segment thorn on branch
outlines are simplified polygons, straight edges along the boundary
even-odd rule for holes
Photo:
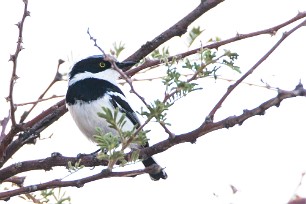
[[[296,86],[294,90],[302,90],[303,88],[303,84],[301,82],[301,80],[300,80],[298,85]]]
[[[77,180],[76,187],[79,188],[80,188],[84,186],[84,182],[83,184],[80,180],[78,182]]]
[[[10,61],[14,62],[16,60],[16,56],[11,54],[9,60]]]
[[[60,65],[64,63],[65,61],[61,59],[58,60],[58,65]]]
[[[19,22],[15,24],[18,28],[19,30],[21,26],[21,22]]]

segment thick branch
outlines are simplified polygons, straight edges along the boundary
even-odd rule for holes
[[[142,59],[157,48],[159,46],[175,36],[180,36],[186,33],[188,26],[203,14],[216,6],[220,3],[224,1],[225,0],[208,0],[204,1],[201,1],[200,5],[182,19],[175,24],[171,27],[152,40],[147,42],[146,44],[142,45],[140,49],[126,59],[125,61],[138,61]]]
[[[12,142],[8,139],[13,137],[18,133],[15,129],[11,129],[11,130],[6,136],[1,143],[0,148],[0,153],[1,157],[0,162],[0,167],[2,167],[5,162],[17,151],[26,143],[38,137],[41,132],[50,125],[57,120],[63,115],[67,112],[67,110],[65,106],[65,100],[61,100],[61,101],[54,105],[23,125],[23,128],[27,131],[25,131],[19,135],[19,136],[16,140],[11,143]],[[6,147],[5,149],[6,145],[8,145],[7,148]]]
[[[200,137],[210,132],[224,128],[228,128],[232,127],[236,125],[240,125],[246,120],[254,116],[259,115],[264,115],[265,111],[274,106],[278,107],[283,100],[299,96],[306,96],[306,89],[303,88],[302,84],[299,84],[294,90],[290,91],[279,90],[279,92],[277,96],[263,103],[256,108],[249,110],[245,110],[241,115],[237,116],[232,116],[217,122],[213,122],[202,125],[196,129],[190,132],[179,135],[172,139],[170,138],[166,140],[160,142],[148,148],[142,149],[139,154],[144,157],[151,156],[163,152],[173,146],[182,143],[189,142],[193,143]]]
[[[105,161],[98,160],[95,155],[86,155],[79,157],[65,157],[58,153],[53,153],[51,156],[44,159],[32,160],[21,162],[16,163],[9,166],[0,170],[0,182],[20,173],[35,170],[43,170],[47,171],[52,170],[53,167],[62,166],[67,167],[69,161],[73,165],[80,160],[81,160],[80,165],[87,167],[102,166],[100,165],[107,166],[107,162]]]

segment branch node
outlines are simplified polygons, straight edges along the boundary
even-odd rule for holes
[[[104,168],[101,172],[102,175],[106,177],[108,177],[111,172],[112,172],[111,169],[107,168],[105,170]]]
[[[53,152],[52,154],[51,152],[51,157],[54,158],[61,157],[63,155],[61,153],[57,152]]]
[[[32,192],[37,190],[37,185],[32,185],[27,187],[28,192]]]
[[[260,106],[261,111],[256,115],[261,115],[259,116],[264,115],[265,115],[265,109],[261,107]],[[275,106],[276,106],[278,107],[279,105],[277,106],[277,103]]]
[[[76,187],[79,188],[80,188],[84,186],[84,183],[79,180],[78,182],[77,180]]]
[[[230,129],[229,128],[234,126],[236,123],[237,122],[232,120],[236,120],[237,117],[235,115],[233,116],[228,117],[224,124],[224,126],[226,129]]]
[[[301,90],[303,89],[303,84],[301,82],[301,80],[300,80],[298,85],[296,86],[294,90],[298,90],[296,91]]]
[[[212,123],[213,121],[213,117],[215,116],[211,115],[208,115],[205,119],[205,123],[204,121],[205,124]]]
[[[14,168],[19,169],[17,168],[21,168],[23,163],[21,162],[17,162],[16,164],[15,162]]]
[[[192,144],[195,144],[197,140],[198,139],[195,139],[189,142]]]

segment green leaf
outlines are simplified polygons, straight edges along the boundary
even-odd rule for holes
[[[188,42],[188,47],[190,47],[197,38],[201,35],[204,30],[202,30],[201,31],[200,26],[196,27],[193,27],[191,31],[188,33],[187,44]]]
[[[117,59],[120,54],[125,48],[125,44],[120,41],[118,45],[115,41],[113,44],[113,49],[115,50],[111,50],[111,53],[116,56]]]
[[[139,156],[140,150],[134,150],[131,155],[131,159],[130,157],[131,162],[137,162],[135,161],[139,160]]]

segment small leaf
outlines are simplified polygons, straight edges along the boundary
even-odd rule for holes
[[[130,161],[131,160],[132,162],[136,162],[139,158],[139,156],[140,150],[134,150],[131,155]]]
[[[192,30],[188,33],[187,44],[188,42],[188,47],[190,47],[196,39],[197,38],[199,37],[204,30],[202,30],[201,31],[200,26],[196,27],[193,27]]]
[[[125,48],[125,44],[120,41],[118,45],[115,41],[113,44],[113,47],[114,51],[112,50],[111,49],[111,53],[116,56],[117,59],[120,54]]]

